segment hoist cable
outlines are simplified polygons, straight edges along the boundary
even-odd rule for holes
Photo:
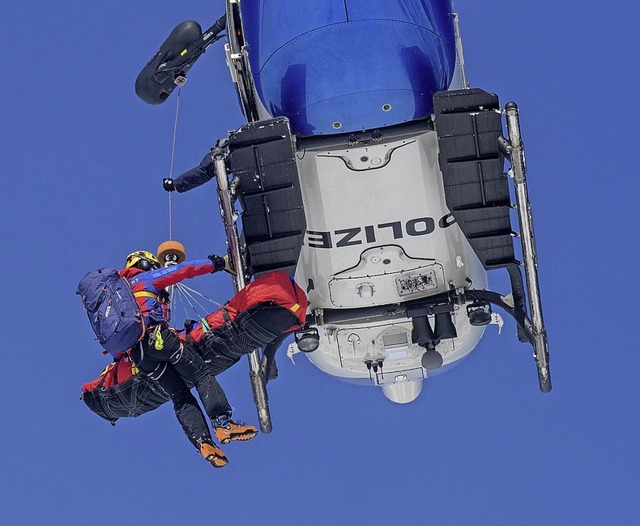
[[[179,108],[181,89],[179,86],[176,99],[176,108],[173,132],[170,166],[169,179],[173,179],[173,175],[175,154],[175,150],[177,134],[177,128],[179,116]],[[168,202],[169,224],[169,240],[172,240],[172,192],[168,192]]]

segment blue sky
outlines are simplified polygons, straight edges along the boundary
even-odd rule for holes
[[[114,429],[79,402],[80,385],[96,376],[105,364],[74,290],[86,271],[102,266],[118,266],[129,251],[154,248],[168,237],[167,198],[160,185],[170,166],[175,97],[161,107],[148,106],[136,98],[132,85],[138,72],[177,22],[193,18],[206,27],[223,13],[224,1],[153,1],[90,3],[71,0],[64,2],[14,2],[4,6],[0,32],[5,63],[0,102],[2,201],[0,211],[2,238],[4,364],[0,369],[1,515],[5,524],[224,524],[383,524],[502,525],[637,524],[640,474],[637,229],[637,84],[638,16],[635,2],[623,0],[613,5],[549,1],[458,0],[470,83],[520,104],[539,254],[541,287],[549,336],[554,390],[548,395],[540,394],[529,347],[517,343],[510,322],[499,337],[491,327],[476,350],[462,365],[427,382],[416,403],[394,406],[376,390],[347,385],[322,374],[301,356],[294,365],[280,355],[280,378],[269,386],[274,433],[224,448],[231,462],[224,470],[211,469],[187,443],[169,405],[135,420],[121,420]],[[182,92],[175,164],[176,174],[195,165],[214,142],[243,123],[219,42],[200,59]],[[213,184],[174,199],[173,234],[194,258],[225,249]],[[220,377],[239,418],[257,422],[245,362]],[[229,279],[221,275],[199,278],[198,287],[222,302],[232,293]],[[500,276],[489,279],[498,288],[506,282]]]

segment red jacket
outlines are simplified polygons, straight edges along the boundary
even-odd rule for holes
[[[305,293],[290,276],[279,270],[261,276],[248,284],[231,298],[224,308],[230,320],[234,320],[238,314],[256,305],[269,302],[280,306],[289,311],[297,317],[299,324],[293,326],[284,331],[285,333],[293,331],[304,326],[306,322],[306,313],[308,301]],[[207,315],[205,319],[210,329],[218,328],[225,323],[225,316],[222,309]],[[188,334],[192,341],[199,341],[204,335],[206,331],[202,326],[202,322],[197,322]],[[181,330],[178,334],[182,340],[187,341],[187,333]]]

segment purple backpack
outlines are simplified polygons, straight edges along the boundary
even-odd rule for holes
[[[76,293],[81,296],[84,308],[99,342],[105,350],[117,359],[140,340],[144,333],[144,327],[140,311],[128,281],[119,275],[117,270],[109,268],[102,268],[86,274],[80,282]]]

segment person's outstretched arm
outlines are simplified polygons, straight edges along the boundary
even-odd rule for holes
[[[214,163],[212,153],[207,153],[198,166],[182,174],[175,179],[163,179],[163,188],[168,192],[174,191],[181,193],[188,191],[204,184],[215,177]]]

